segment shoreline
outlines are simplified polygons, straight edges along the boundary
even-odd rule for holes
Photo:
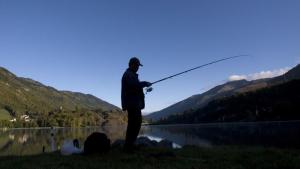
[[[300,120],[289,120],[285,121],[261,121],[245,122],[215,122],[199,123],[184,123],[168,124],[147,124],[142,126],[194,126],[192,125],[198,126],[215,125],[241,125],[246,124],[244,125],[255,124],[264,124],[281,123],[296,123],[300,122]]]
[[[279,123],[277,124],[286,123],[300,123],[300,120],[289,120],[287,121],[262,121],[244,122],[220,122],[214,123],[216,122],[209,123],[211,122],[205,123],[194,123],[186,124],[182,123],[174,124],[143,124],[141,125],[145,127],[148,126],[212,126],[231,125],[246,125],[265,124],[274,124]],[[53,129],[64,129],[62,128],[71,129],[75,129],[90,128],[94,128],[101,127],[99,128],[107,127],[109,126],[88,126],[86,127],[53,127]],[[6,128],[2,127],[0,130],[7,130],[30,129],[51,129],[51,127],[38,127],[20,128]]]

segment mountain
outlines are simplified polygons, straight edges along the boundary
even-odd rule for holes
[[[300,78],[300,65],[298,65],[283,75],[277,77],[250,81],[243,80],[227,82],[227,83],[217,86],[204,93],[192,96],[184,100],[179,102],[159,111],[150,114],[144,117],[147,119],[152,119],[150,120],[155,121],[166,118],[171,115],[181,114],[187,111],[203,108],[205,106],[210,102],[214,100],[231,96],[236,94],[243,93],[256,90],[267,87],[283,83],[291,80]]]
[[[221,122],[245,122],[268,121],[281,121],[300,120],[300,79],[289,81],[279,84],[257,90],[231,96],[225,98],[217,99],[212,101],[202,108],[194,110],[187,111],[183,114],[179,115],[172,115],[164,119],[157,122],[159,124],[175,124],[182,123],[186,124],[199,123],[208,123],[212,122],[216,123]]]
[[[14,107],[16,111],[24,111],[29,109],[33,111],[47,111],[56,109],[62,107],[66,109],[74,110],[77,106],[78,107],[89,109],[102,109],[108,111],[108,110],[119,109],[119,108],[100,99],[92,95],[88,94],[84,94],[76,92],[64,91],[59,91],[52,87],[46,86],[41,83],[28,78],[18,77],[7,70],[3,68],[0,68],[0,85],[1,89],[0,98],[0,106],[8,105]]]
[[[20,116],[23,114],[29,114],[37,117],[42,114],[45,116],[50,112],[54,113],[63,112],[67,114],[73,111],[77,111],[79,117],[79,112],[90,112],[91,114],[96,113],[100,116],[107,117],[109,115],[103,115],[103,112],[121,112],[120,108],[89,94],[85,94],[77,92],[65,91],[60,91],[52,87],[44,85],[41,83],[34,80],[28,78],[18,77],[6,69],[1,67],[0,68],[0,120],[10,116],[7,116],[8,112],[12,117]]]

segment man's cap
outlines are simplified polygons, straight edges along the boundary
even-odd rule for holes
[[[140,66],[144,66],[140,63],[140,60],[136,57],[132,57],[129,62],[129,65],[134,64],[136,64]]]

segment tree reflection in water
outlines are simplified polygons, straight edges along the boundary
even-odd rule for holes
[[[230,123],[187,125],[175,125],[153,126],[143,126],[140,132],[140,136],[148,136],[153,139],[167,139],[180,146],[187,145],[195,145],[203,147],[213,147],[221,145],[261,146],[291,148],[300,148],[300,122],[294,121],[296,122],[273,122],[251,123]],[[6,130],[0,129],[0,155],[25,155],[40,154],[43,150],[43,146],[45,146],[45,152],[49,152],[55,150],[59,150],[65,139],[66,140],[72,140],[77,137],[82,147],[87,136],[94,132],[101,132],[106,133],[113,143],[116,139],[125,139],[126,126],[107,126],[105,127],[73,128],[55,128],[53,132],[49,129],[16,129]],[[53,137],[51,137],[51,133],[53,133]]]
[[[94,132],[102,132],[106,133],[112,142],[118,139],[124,139],[125,137],[126,127],[117,127],[107,126],[105,127],[99,127],[77,128],[56,128],[52,130],[48,128],[46,129],[16,129],[0,130],[0,155],[28,155],[39,154],[43,152],[43,147],[45,147],[45,152],[49,152],[59,150],[61,145],[63,144],[64,140],[72,140],[77,137],[82,147],[87,136]],[[53,136],[50,134],[53,133]]]

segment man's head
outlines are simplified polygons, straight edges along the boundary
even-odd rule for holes
[[[139,66],[143,66],[140,62],[138,58],[134,57],[132,57],[129,61],[129,68],[135,72],[137,72],[139,68]]]

